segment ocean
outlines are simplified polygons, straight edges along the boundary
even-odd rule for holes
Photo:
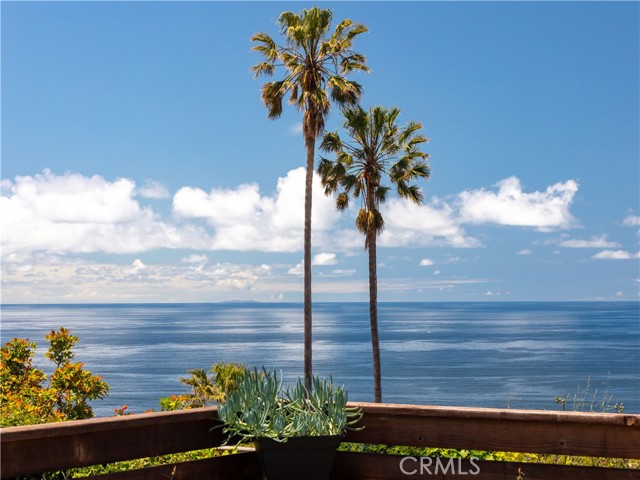
[[[393,403],[559,410],[553,397],[567,394],[585,399],[587,406],[613,394],[610,403],[624,402],[626,412],[640,413],[640,302],[486,302],[478,303],[379,303],[383,401]],[[94,304],[72,305],[2,305],[0,339],[3,344],[14,337],[28,338],[39,345],[35,363],[50,372],[50,363],[43,357],[47,346],[44,335],[63,325],[80,338],[75,357],[91,371],[104,377],[111,387],[109,397],[92,403],[97,416],[108,416],[125,404],[135,413],[158,408],[160,397],[185,392],[187,388],[177,380],[192,368],[209,368],[216,362],[240,362],[249,367],[263,366],[281,371],[286,382],[293,382],[303,374],[303,313],[302,304],[271,303],[220,303],[212,304]],[[353,401],[371,401],[373,396],[368,303],[314,303],[314,374],[333,377],[334,383],[344,384]]]

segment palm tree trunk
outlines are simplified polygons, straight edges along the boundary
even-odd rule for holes
[[[370,320],[373,362],[374,392],[374,402],[378,403],[382,403],[381,392],[381,367],[378,330],[377,311],[377,271],[376,232],[372,232],[368,234],[369,272]]]
[[[306,387],[310,392],[312,387],[312,315],[311,262],[311,228],[312,206],[312,194],[315,148],[315,138],[311,137],[306,137],[305,142],[307,150],[307,157],[305,187],[305,204],[304,209],[305,213],[304,226],[304,337],[304,374]]]

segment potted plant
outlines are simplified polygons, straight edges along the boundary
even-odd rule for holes
[[[362,416],[360,409],[347,406],[347,394],[343,387],[334,387],[332,381],[313,377],[313,390],[309,392],[300,378],[293,387],[284,388],[282,382],[274,371],[255,369],[246,373],[234,390],[228,393],[224,399],[218,403],[218,415],[224,423],[222,431],[228,434],[227,442],[234,438],[238,443],[253,441],[265,480],[284,480],[293,479],[326,480],[330,472],[337,448],[346,429],[352,429]]]

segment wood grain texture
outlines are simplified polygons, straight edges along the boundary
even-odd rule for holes
[[[363,418],[364,430],[348,433],[344,441],[380,444],[503,451],[631,458],[640,459],[640,415],[530,411],[378,404],[362,404]],[[0,431],[1,450],[0,477],[4,479],[24,475],[195,450],[219,446],[223,440],[221,429],[211,429],[220,425],[215,407],[198,409],[5,428]],[[218,459],[190,462],[175,466],[155,467],[121,475],[116,478],[169,478],[172,472],[180,478],[251,478],[254,472],[255,457],[244,456],[246,463],[235,464],[236,460],[225,460],[220,464]],[[398,465],[387,457],[369,454],[340,453],[335,472],[338,477],[359,480],[367,478],[399,478],[388,469]],[[565,476],[565,470],[547,466],[526,464],[526,480],[537,478],[638,478],[638,471],[602,472],[598,469],[569,470],[574,476]],[[512,464],[486,461],[482,471],[493,478],[514,479]]]
[[[360,403],[364,415],[361,424],[366,427],[360,431],[348,432],[346,441],[377,444],[434,447],[534,453],[548,453],[640,459],[640,415],[534,411],[419,406]]]
[[[219,446],[223,440],[221,429],[210,429],[219,424],[215,407],[198,409],[76,421],[2,429],[0,438],[2,450],[1,478],[10,478],[15,476],[147,457]]]

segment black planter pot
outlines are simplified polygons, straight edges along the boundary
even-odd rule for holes
[[[254,441],[258,459],[265,480],[327,480],[331,470],[337,449],[342,439],[338,434],[334,436],[306,436],[289,438],[286,442],[277,442],[268,438],[258,438]]]

